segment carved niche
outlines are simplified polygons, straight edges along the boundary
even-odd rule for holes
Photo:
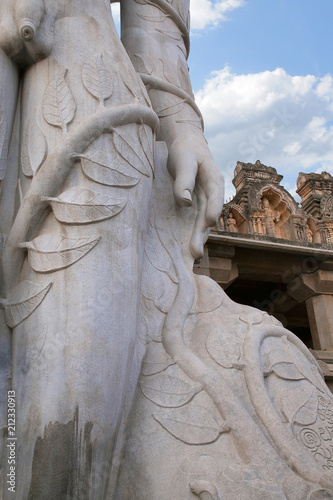
[[[220,219],[222,230],[231,233],[248,234],[266,237],[305,242],[315,242],[315,229],[313,220],[308,220],[305,213],[291,195],[280,184],[283,177],[277,173],[275,168],[263,165],[259,160],[255,164],[238,162],[235,169],[233,183],[236,189],[236,193],[233,199],[224,205]]]

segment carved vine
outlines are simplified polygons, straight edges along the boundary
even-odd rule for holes
[[[173,282],[176,289],[173,301],[168,306],[152,291],[148,293],[145,284],[143,292],[147,299],[153,301],[158,309],[166,314],[162,330],[161,340],[166,354],[155,353],[158,369],[154,369],[145,357],[143,366],[141,388],[144,395],[163,410],[152,416],[175,438],[187,444],[206,444],[216,441],[221,433],[230,431],[241,457],[245,461],[251,457],[261,460],[260,454],[267,447],[267,441],[243,403],[232,389],[221,371],[206,363],[188,346],[184,339],[185,322],[193,311],[195,293],[194,278],[191,268],[192,261],[183,254],[178,242],[170,236],[168,240],[155,227],[148,237],[148,250],[156,238],[164,248],[165,260],[158,259],[159,267],[150,252],[148,259],[159,276],[169,275],[168,282],[170,292],[171,276],[176,272],[176,278]],[[301,431],[302,435],[300,439],[286,424],[276,410],[265,387],[264,374],[261,367],[260,346],[266,338],[284,338],[288,346],[299,351],[305,358],[308,372],[292,375],[291,370],[297,371],[292,357],[289,363],[280,365],[273,361],[270,369],[274,370],[286,380],[305,379],[312,383],[312,391],[308,399],[311,407],[311,394],[319,386],[324,391],[324,383],[319,373],[313,374],[311,369],[317,370],[312,357],[299,339],[285,329],[274,319],[263,321],[263,313],[253,310],[240,315],[239,319],[249,327],[244,342],[223,333],[223,342],[217,331],[213,329],[206,339],[206,348],[217,365],[227,369],[236,369],[244,371],[250,398],[256,413],[265,427],[273,447],[284,461],[304,480],[331,489],[332,485],[331,478],[315,460],[311,464],[311,457],[301,438],[306,431]],[[206,407],[208,414],[203,419],[201,415],[203,410],[196,402],[196,396],[201,390],[206,392],[218,411],[220,420]],[[295,410],[294,425],[307,421],[301,403],[300,408]],[[175,365],[179,367],[184,375],[181,382],[175,379]],[[195,437],[188,431],[192,425],[201,430]],[[156,344],[159,340],[147,339],[150,344]],[[221,304],[212,304],[212,310]],[[156,280],[155,293],[159,286]],[[172,268],[168,267],[168,261],[172,264]],[[264,454],[262,459],[265,464]]]
[[[42,301],[53,283],[40,290],[34,283],[26,282],[17,284],[26,251],[30,265],[36,272],[47,273],[68,267],[88,253],[98,242],[101,237],[71,239],[60,235],[55,237],[45,234],[34,239],[36,228],[46,209],[50,205],[59,221],[66,224],[85,224],[108,219],[120,213],[127,203],[127,198],[113,200],[91,189],[74,188],[59,194],[62,187],[75,162],[80,159],[84,174],[96,182],[111,186],[126,188],[134,187],[139,181],[138,177],[129,175],[126,166],[133,168],[140,174],[149,177],[154,168],[151,157],[153,151],[149,141],[146,125],[155,131],[158,125],[158,118],[153,110],[139,104],[128,104],[105,109],[104,102],[113,93],[111,77],[104,65],[101,54],[88,60],[84,65],[82,71],[82,79],[85,87],[100,103],[98,110],[68,133],[68,126],[74,119],[76,108],[75,101],[65,79],[67,70],[61,70],[46,88],[43,100],[42,109],[45,120],[52,126],[60,128],[64,134],[61,143],[47,156],[47,143],[44,133],[34,117],[30,119],[24,136],[21,154],[22,170],[25,175],[33,178],[28,192],[23,199],[7,239],[3,257],[7,297],[0,302],[6,308],[6,316],[9,326],[14,327],[31,314]],[[111,167],[114,157],[108,158],[106,153],[99,151],[93,153],[85,150],[104,133],[112,134],[114,151],[121,159],[117,170]],[[138,146],[130,139],[124,125],[136,124]]]

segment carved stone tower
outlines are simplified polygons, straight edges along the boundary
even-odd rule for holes
[[[265,236],[293,240],[307,241],[310,236],[307,232],[306,220],[302,211],[294,199],[280,184],[283,177],[277,173],[276,168],[265,166],[258,160],[255,164],[238,162],[235,169],[235,175],[233,182],[236,189],[236,195],[229,203],[225,204],[221,218],[222,229],[230,232]]]

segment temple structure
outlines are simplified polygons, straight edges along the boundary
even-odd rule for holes
[[[333,387],[333,177],[328,173],[300,173],[297,182],[297,190],[302,202],[297,203],[281,184],[282,178],[274,168],[266,166],[257,160],[256,164],[237,162],[233,183],[237,191],[232,200],[224,205],[217,227],[211,231],[206,247],[205,259],[197,266],[197,272],[207,274],[221,285],[232,299],[245,304],[255,306],[272,314],[299,337],[313,352],[323,369],[328,386]]]

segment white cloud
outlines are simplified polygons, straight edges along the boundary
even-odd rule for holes
[[[265,71],[261,73],[241,75],[233,74],[228,65],[223,70],[213,72],[202,89],[196,94],[196,99],[205,119],[206,136],[215,159],[225,174],[226,180],[226,198],[234,194],[232,185],[233,171],[238,160],[253,163],[259,158],[264,164],[273,166],[285,177],[284,184],[292,191],[296,183],[297,174],[301,171],[318,171],[326,170],[333,174],[333,79],[330,74],[320,79],[312,75],[302,76],[289,76],[284,69],[278,68],[273,71]]]
[[[245,5],[245,0],[219,0],[215,1],[209,0],[191,0],[191,30],[202,30],[208,27],[216,27],[221,22],[227,20],[227,14],[233,10]]]

